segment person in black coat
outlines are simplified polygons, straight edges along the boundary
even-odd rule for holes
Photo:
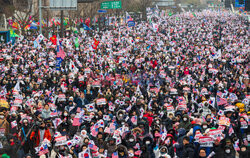
[[[21,139],[22,143],[21,144],[23,148],[25,154],[29,153],[30,149],[31,149],[29,135],[28,136],[29,132],[29,131],[31,127],[28,121],[29,120],[25,118],[25,119],[22,120],[22,124],[23,122],[21,129],[20,134],[21,132]]]
[[[248,147],[244,145],[242,145],[239,152],[239,158],[245,158],[250,157],[250,152]]]
[[[183,140],[185,136],[186,138],[186,130],[184,128],[180,128],[178,131],[179,134],[178,137],[176,145],[175,143],[174,146],[176,149],[176,153],[178,157],[183,157],[184,155],[184,149],[183,151],[184,147]]]
[[[219,139],[216,139],[214,142],[213,149],[211,150],[215,152],[214,158],[222,158],[223,156],[224,151],[223,150],[222,146]]]
[[[224,149],[224,153],[223,157],[226,158],[235,158],[235,151],[231,146],[227,145],[226,145]]]
[[[184,147],[183,150],[184,148],[183,153],[183,158],[194,158],[195,154],[194,147],[194,145],[188,141],[190,141],[190,138],[186,136],[183,138],[183,143]]]

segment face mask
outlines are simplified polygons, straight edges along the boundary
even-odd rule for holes
[[[130,142],[133,142],[135,140],[133,139],[129,139]]]
[[[124,115],[120,114],[119,113],[119,117],[122,117]]]
[[[225,151],[226,153],[230,153],[230,149],[226,149]]]
[[[208,118],[206,119],[208,123],[209,122],[211,121],[211,118]]]
[[[183,121],[187,121],[187,118],[183,118]]]
[[[206,127],[208,126],[203,126],[204,129],[208,128]]]
[[[68,114],[66,113],[64,113],[64,116],[68,116]]]
[[[157,121],[155,122],[158,124],[161,122]]]
[[[5,117],[2,115],[0,115],[0,119],[3,119]]]
[[[150,143],[150,141],[146,141],[146,144],[149,145]]]

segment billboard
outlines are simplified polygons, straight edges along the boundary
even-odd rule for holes
[[[77,10],[77,0],[50,0],[50,9],[53,10]]]
[[[243,9],[245,6],[245,0],[235,0],[235,7],[238,8],[242,7]]]

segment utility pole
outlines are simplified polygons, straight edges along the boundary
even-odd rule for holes
[[[40,24],[39,22],[40,26],[40,34],[42,34],[42,0],[39,0],[39,14]]]
[[[5,14],[3,14],[4,22],[4,27],[6,31],[7,29],[7,23]]]
[[[63,10],[61,10],[61,31],[60,35],[61,37],[59,38],[63,38],[64,36],[64,27],[63,29],[64,25],[63,22],[63,18],[64,14],[63,16]]]

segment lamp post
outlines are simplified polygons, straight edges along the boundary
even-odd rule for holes
[[[39,0],[39,14],[40,24],[39,22],[40,26],[40,34],[42,34],[42,0]]]

